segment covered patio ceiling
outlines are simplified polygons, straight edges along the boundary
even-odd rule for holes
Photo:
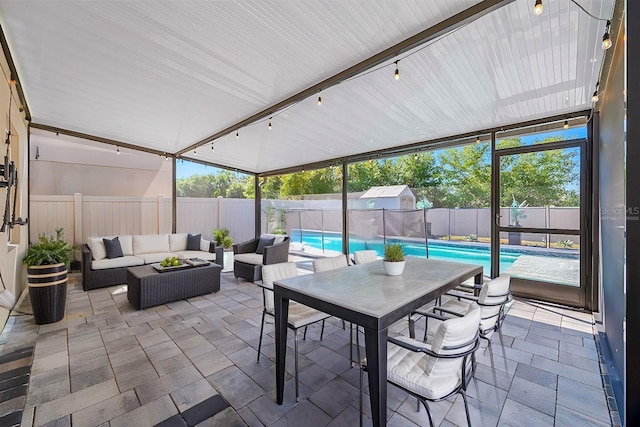
[[[577,6],[576,2],[594,16],[611,20],[614,0],[544,0],[543,14],[533,15],[534,0],[467,0],[213,1],[0,1],[0,19],[34,126],[93,137],[125,146],[135,146],[158,154],[166,153],[252,173],[266,173],[411,144],[590,109],[605,52],[601,47],[606,22],[595,20]],[[397,60],[400,79],[393,79]]]

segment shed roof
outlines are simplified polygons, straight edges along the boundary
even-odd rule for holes
[[[394,198],[400,196],[408,190],[413,197],[413,194],[410,189],[407,185],[395,185],[393,186],[375,186],[368,189],[364,194],[360,196],[360,199],[377,198]]]

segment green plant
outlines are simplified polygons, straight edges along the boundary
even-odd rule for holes
[[[72,256],[77,247],[69,244],[63,238],[64,232],[62,228],[57,228],[55,236],[47,236],[43,233],[40,234],[38,241],[29,246],[23,258],[23,262],[28,266],[48,265],[52,264],[65,263],[69,269]]]
[[[216,245],[216,246],[220,246],[224,247],[223,242],[224,239],[228,237],[230,238],[230,231],[226,228],[222,228],[220,229],[215,229],[213,232],[213,240],[215,241]],[[233,242],[231,242],[232,246]]]
[[[520,203],[516,200],[514,195],[512,195],[513,201],[511,205],[510,211],[514,226],[520,226],[519,219],[526,219],[528,215],[525,211],[525,209],[529,205],[524,201]]]
[[[565,240],[558,240],[557,244],[558,244],[559,247],[568,249],[573,247],[574,243],[572,240],[567,239]]]
[[[385,243],[384,248],[384,261],[393,262],[399,262],[404,261],[404,251],[403,246],[399,243]]]
[[[221,246],[225,249],[231,249],[233,245],[233,239],[228,235],[223,237],[220,243],[220,247]]]
[[[478,238],[477,234],[471,233],[467,236],[467,240],[470,241],[477,241],[478,239]]]

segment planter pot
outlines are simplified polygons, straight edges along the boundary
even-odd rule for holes
[[[508,244],[511,245],[515,245],[520,246],[521,244],[521,233],[519,232],[508,232]]]
[[[222,272],[228,272],[233,271],[234,255],[233,250],[225,250],[223,253],[223,267]]]
[[[386,274],[390,276],[394,276],[401,275],[404,269],[405,265],[405,261],[395,262],[393,262],[383,261],[383,267],[385,271]]]
[[[60,264],[33,266],[28,267],[28,276],[29,294],[34,317],[36,324],[46,324],[58,322],[64,317],[66,301],[67,283],[67,266],[63,263]]]

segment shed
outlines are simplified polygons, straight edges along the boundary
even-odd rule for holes
[[[388,209],[415,209],[415,196],[411,190],[407,185],[397,185],[393,186],[375,186],[366,191],[360,198],[362,208],[377,209],[383,208]]]

